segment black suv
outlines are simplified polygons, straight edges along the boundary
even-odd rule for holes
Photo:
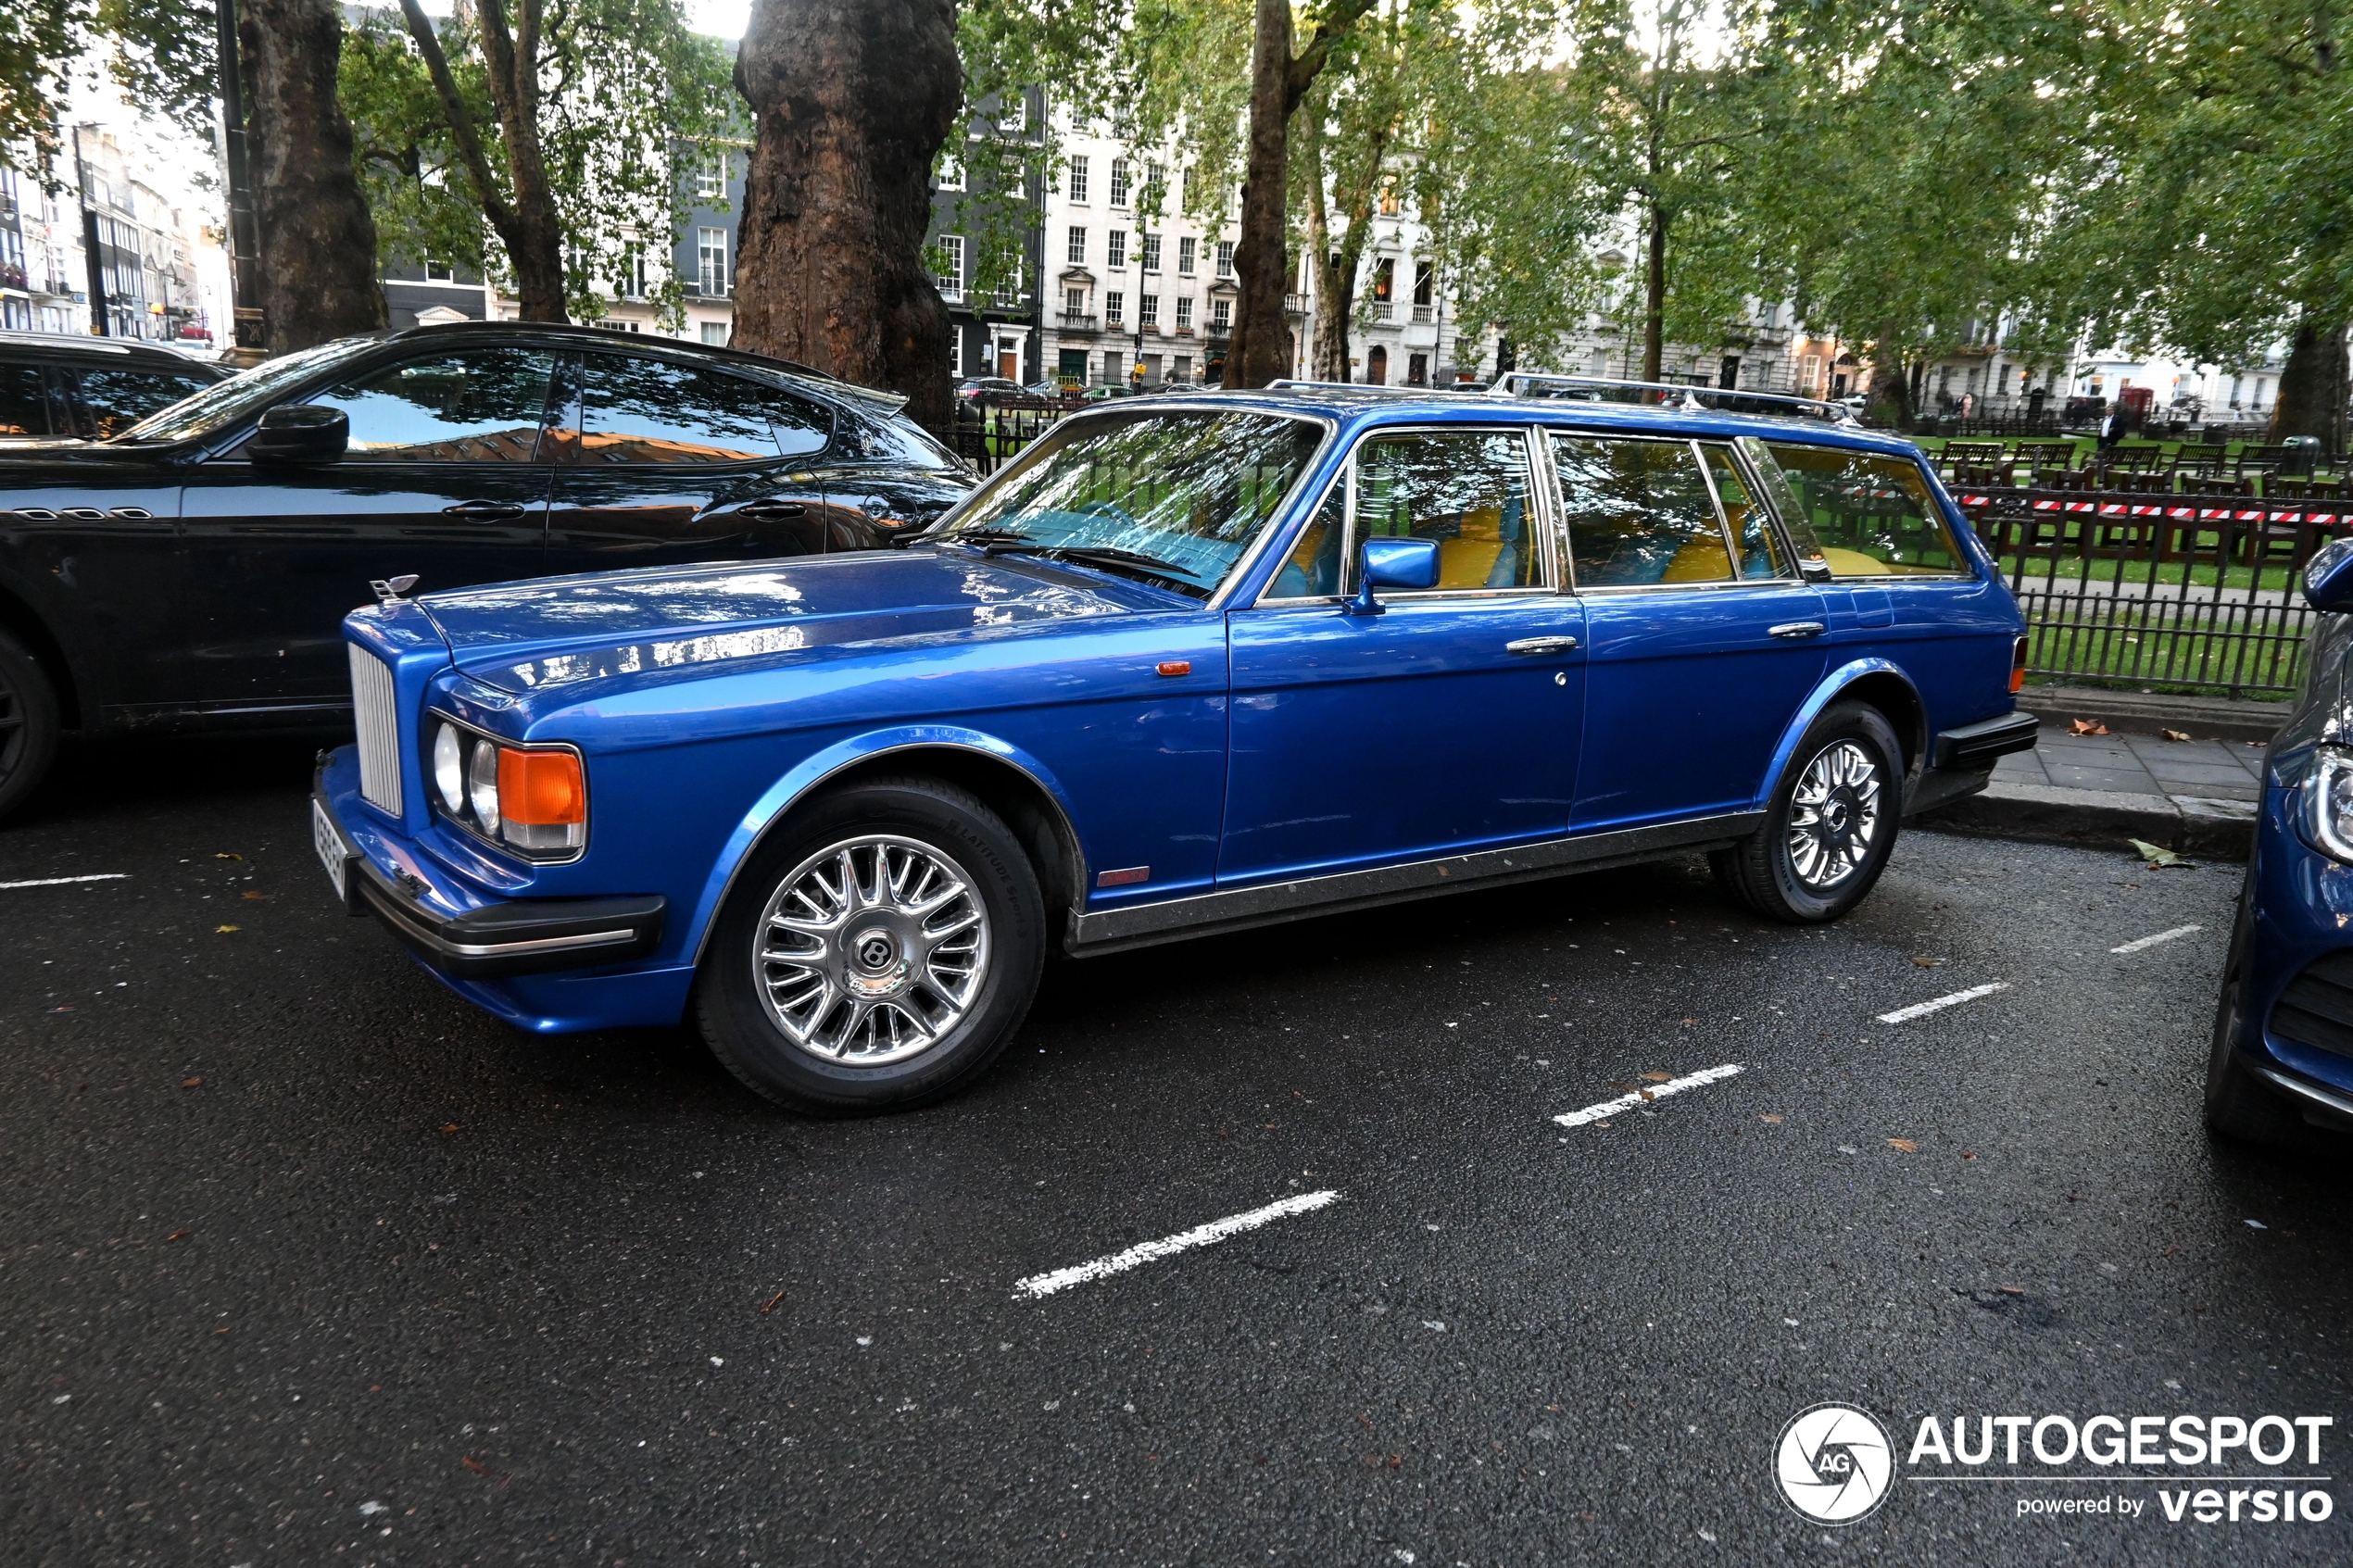
[[[623,567],[778,557],[884,546],[925,526],[970,489],[969,469],[898,411],[901,400],[807,369],[730,349],[548,324],[470,322],[346,338],[265,364],[102,442],[0,442],[0,814],[22,799],[47,767],[60,734],[340,724],[350,705],[341,619],[378,581],[415,573],[427,590]]]
[[[0,443],[31,438],[105,438],[229,376],[228,370],[149,342],[58,334],[0,332]]]

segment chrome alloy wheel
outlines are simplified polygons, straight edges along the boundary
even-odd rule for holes
[[[1866,861],[1876,841],[1881,822],[1881,762],[1855,740],[1841,740],[1825,748],[1808,765],[1793,795],[1785,841],[1793,872],[1808,889],[1818,893],[1840,883]]]
[[[936,1045],[964,1018],[979,994],[990,956],[988,919],[977,889],[963,869],[936,848],[913,839],[879,834],[843,840],[811,856],[781,881],[758,926],[753,955],[760,993],[771,1020],[800,1048],[825,1060],[875,1067],[900,1060]]]

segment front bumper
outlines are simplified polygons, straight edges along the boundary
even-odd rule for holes
[[[321,859],[339,853],[343,873],[336,879],[347,914],[374,916],[429,967],[454,980],[478,980],[610,965],[648,958],[660,948],[666,922],[667,900],[660,896],[512,899],[483,903],[468,909],[447,909],[430,899],[431,884],[406,866],[384,867],[359,848],[344,827],[325,782],[323,763],[312,794],[314,828]]]
[[[2342,982],[2353,961],[2353,869],[2309,847],[2292,821],[2301,791],[2271,783],[2266,790],[2246,896],[2251,901],[2249,935],[2242,970],[2243,1026],[2235,1047],[2249,1068],[2278,1088],[2338,1118],[2353,1117],[2353,1016]]]

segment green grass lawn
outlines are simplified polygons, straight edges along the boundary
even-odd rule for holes
[[[2112,617],[2070,622],[2030,617],[2030,668],[2037,681],[2105,684],[2177,693],[2284,698],[2293,694],[2303,675],[2304,649],[2302,619],[2261,618],[2251,627],[2236,620],[2204,625],[2201,620],[2120,606]]]

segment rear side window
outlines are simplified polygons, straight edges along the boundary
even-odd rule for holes
[[[42,369],[32,365],[0,365],[0,437],[46,437],[51,433]]]
[[[1667,586],[1731,581],[1734,563],[1698,456],[1691,443],[1554,435],[1552,446],[1579,587]]]
[[[662,360],[591,353],[582,361],[578,436],[573,459],[584,464],[696,464],[770,459],[821,451],[831,437],[831,420],[826,410],[781,390],[745,378]]]
[[[82,401],[94,424],[94,433],[101,439],[120,433],[142,420],[185,398],[211,384],[213,378],[162,370],[104,367],[81,369],[79,378]]]
[[[1969,569],[1937,508],[1917,464],[1906,458],[1824,446],[1773,442],[1767,446],[1785,475],[1835,577],[1942,575],[1967,573]]]

